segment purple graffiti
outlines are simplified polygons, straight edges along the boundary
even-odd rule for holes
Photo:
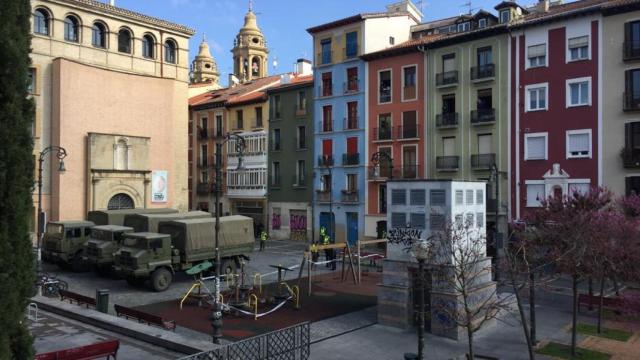
[[[273,213],[272,218],[272,229],[275,230],[279,230],[281,227],[281,215],[277,213]]]
[[[307,226],[307,220],[306,215],[291,215],[290,218],[290,229],[293,231],[301,231],[306,230]]]

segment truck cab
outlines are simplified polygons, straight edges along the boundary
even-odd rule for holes
[[[173,253],[170,235],[157,233],[142,232],[140,233],[126,233],[123,238],[121,248],[114,254],[115,260],[115,269],[118,274],[126,278],[128,283],[137,286],[142,284],[148,278],[150,278],[152,288],[156,291],[163,291],[167,289],[172,281],[173,271],[172,261]]]
[[[89,238],[90,230],[95,224],[89,221],[57,221],[55,222],[49,222],[46,227],[43,242],[44,246],[43,255],[43,259],[62,265],[71,265],[74,271],[82,271],[84,246]]]
[[[86,243],[84,251],[85,260],[90,264],[95,265],[100,270],[105,269],[109,269],[114,262],[113,252],[114,254],[121,245],[125,234],[134,232],[134,228],[116,225],[99,225],[101,226],[96,226],[91,229],[89,241]]]

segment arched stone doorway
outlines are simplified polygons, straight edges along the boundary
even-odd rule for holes
[[[109,200],[108,205],[108,210],[129,209],[133,209],[135,206],[134,201],[128,194],[120,193],[115,195]]]

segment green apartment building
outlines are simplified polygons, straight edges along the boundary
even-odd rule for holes
[[[268,90],[270,106],[269,126],[268,177],[269,226],[269,234],[272,239],[287,239],[307,241],[312,237],[313,165],[313,76],[300,71],[297,75],[282,75],[281,85]],[[311,68],[310,62],[304,62],[302,66],[308,65],[307,69]]]
[[[486,198],[487,212],[487,238],[491,244],[488,248],[488,256],[494,256],[497,248],[501,248],[502,240],[507,232],[508,193],[508,179],[507,175],[509,147],[508,136],[509,112],[509,65],[508,36],[506,25],[493,15],[483,10],[473,15],[465,15],[415,26],[412,30],[414,39],[422,38],[425,44],[422,50],[426,53],[426,133],[427,137],[426,152],[427,177],[431,179],[482,180],[487,182]]]

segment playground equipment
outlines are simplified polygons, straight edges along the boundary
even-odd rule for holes
[[[354,284],[358,285],[358,277],[355,270],[353,255],[349,246],[346,242],[323,245],[316,245],[313,249],[319,253],[325,250],[342,250],[342,256],[341,281],[345,281],[345,272],[347,257],[349,261],[349,269],[353,277]],[[303,272],[306,264],[308,283],[308,294],[311,295],[312,291],[312,265],[320,265],[329,263],[335,261],[340,261],[336,259],[319,262],[312,260],[312,256],[311,247],[306,251],[304,252],[298,277],[298,285],[300,284]]]
[[[356,245],[356,249],[357,251],[356,255],[357,259],[357,273],[358,283],[362,282],[361,281],[361,275],[362,273],[361,268],[361,264],[362,260],[367,258],[372,259],[386,258],[386,252],[388,240],[386,239],[376,239],[374,240],[359,240]],[[362,248],[368,245],[373,245],[375,244],[385,244],[385,250],[384,254],[375,253],[363,255],[362,252]]]

